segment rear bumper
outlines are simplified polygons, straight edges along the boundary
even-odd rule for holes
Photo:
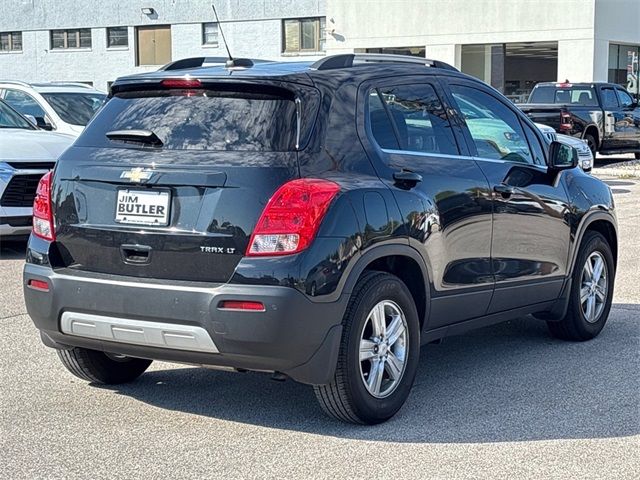
[[[25,267],[23,282],[27,310],[46,345],[56,348],[81,347],[138,357],[185,363],[281,372],[300,382],[312,384],[324,384],[330,382],[335,369],[341,333],[341,320],[346,307],[347,295],[332,303],[314,303],[296,289],[276,286],[220,284],[208,287],[151,283],[99,274],[58,272],[49,267],[27,263]],[[220,310],[219,305],[222,300],[260,301],[266,306],[264,312]],[[48,293],[27,286],[29,279],[46,280],[49,286]]]

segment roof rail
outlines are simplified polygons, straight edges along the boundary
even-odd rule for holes
[[[49,82],[39,82],[31,84],[33,86],[47,86],[51,85],[58,86],[72,86],[90,89],[94,89],[94,87],[86,83],[79,82],[61,81],[53,81]]]
[[[31,86],[29,83],[21,81],[11,80],[0,80],[0,83],[11,84],[16,85],[20,85],[25,87],[29,87]]]
[[[350,68],[357,64],[374,63],[395,63],[414,64],[454,71],[459,71],[454,67],[441,61],[406,55],[382,54],[363,54],[358,53],[354,54],[341,54],[329,56],[317,61],[310,67],[317,70],[326,70],[346,68]]]
[[[228,57],[192,57],[188,58],[177,60],[161,67],[158,71],[166,71],[198,68],[210,66],[228,66],[228,68],[250,68],[256,63],[260,63],[269,62],[266,60],[257,59],[237,58],[233,59],[233,65],[230,65]]]

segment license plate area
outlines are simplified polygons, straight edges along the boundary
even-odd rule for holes
[[[116,223],[156,226],[167,226],[169,219],[171,194],[169,190],[163,189],[138,189],[122,188],[117,191],[115,219]]]

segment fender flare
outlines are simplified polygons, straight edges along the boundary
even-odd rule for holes
[[[597,221],[603,220],[609,223],[613,229],[616,236],[616,240],[619,239],[616,219],[610,211],[606,210],[592,210],[585,214],[576,231],[570,259],[570,270],[567,277],[571,278],[573,274],[577,258],[584,235],[590,225]],[[617,245],[615,245],[615,251],[618,250]],[[614,259],[617,264],[617,258]]]
[[[603,139],[603,133],[599,127],[594,123],[590,123],[586,125],[585,125],[580,138],[584,140],[585,137],[587,133],[587,130],[591,129],[592,127],[595,128],[598,133],[597,143],[599,143],[595,146],[599,149]]]

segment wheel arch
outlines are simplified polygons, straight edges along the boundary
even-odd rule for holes
[[[386,272],[395,275],[403,281],[411,293],[415,303],[421,329],[429,313],[429,278],[427,268],[424,261],[418,252],[408,245],[385,245],[373,248],[363,254],[352,269],[345,285],[345,292],[352,292],[356,284],[365,272],[373,270]]]
[[[595,124],[588,124],[584,129],[583,133],[581,138],[584,139],[589,134],[590,134],[595,138],[596,144],[596,149],[599,149],[601,143],[600,132],[598,128]]]
[[[596,211],[589,214],[584,218],[577,232],[571,260],[571,273],[573,273],[582,241],[587,231],[595,231],[601,234],[607,241],[611,248],[615,266],[617,267],[618,245],[618,236],[615,218],[610,213],[602,211]]]

